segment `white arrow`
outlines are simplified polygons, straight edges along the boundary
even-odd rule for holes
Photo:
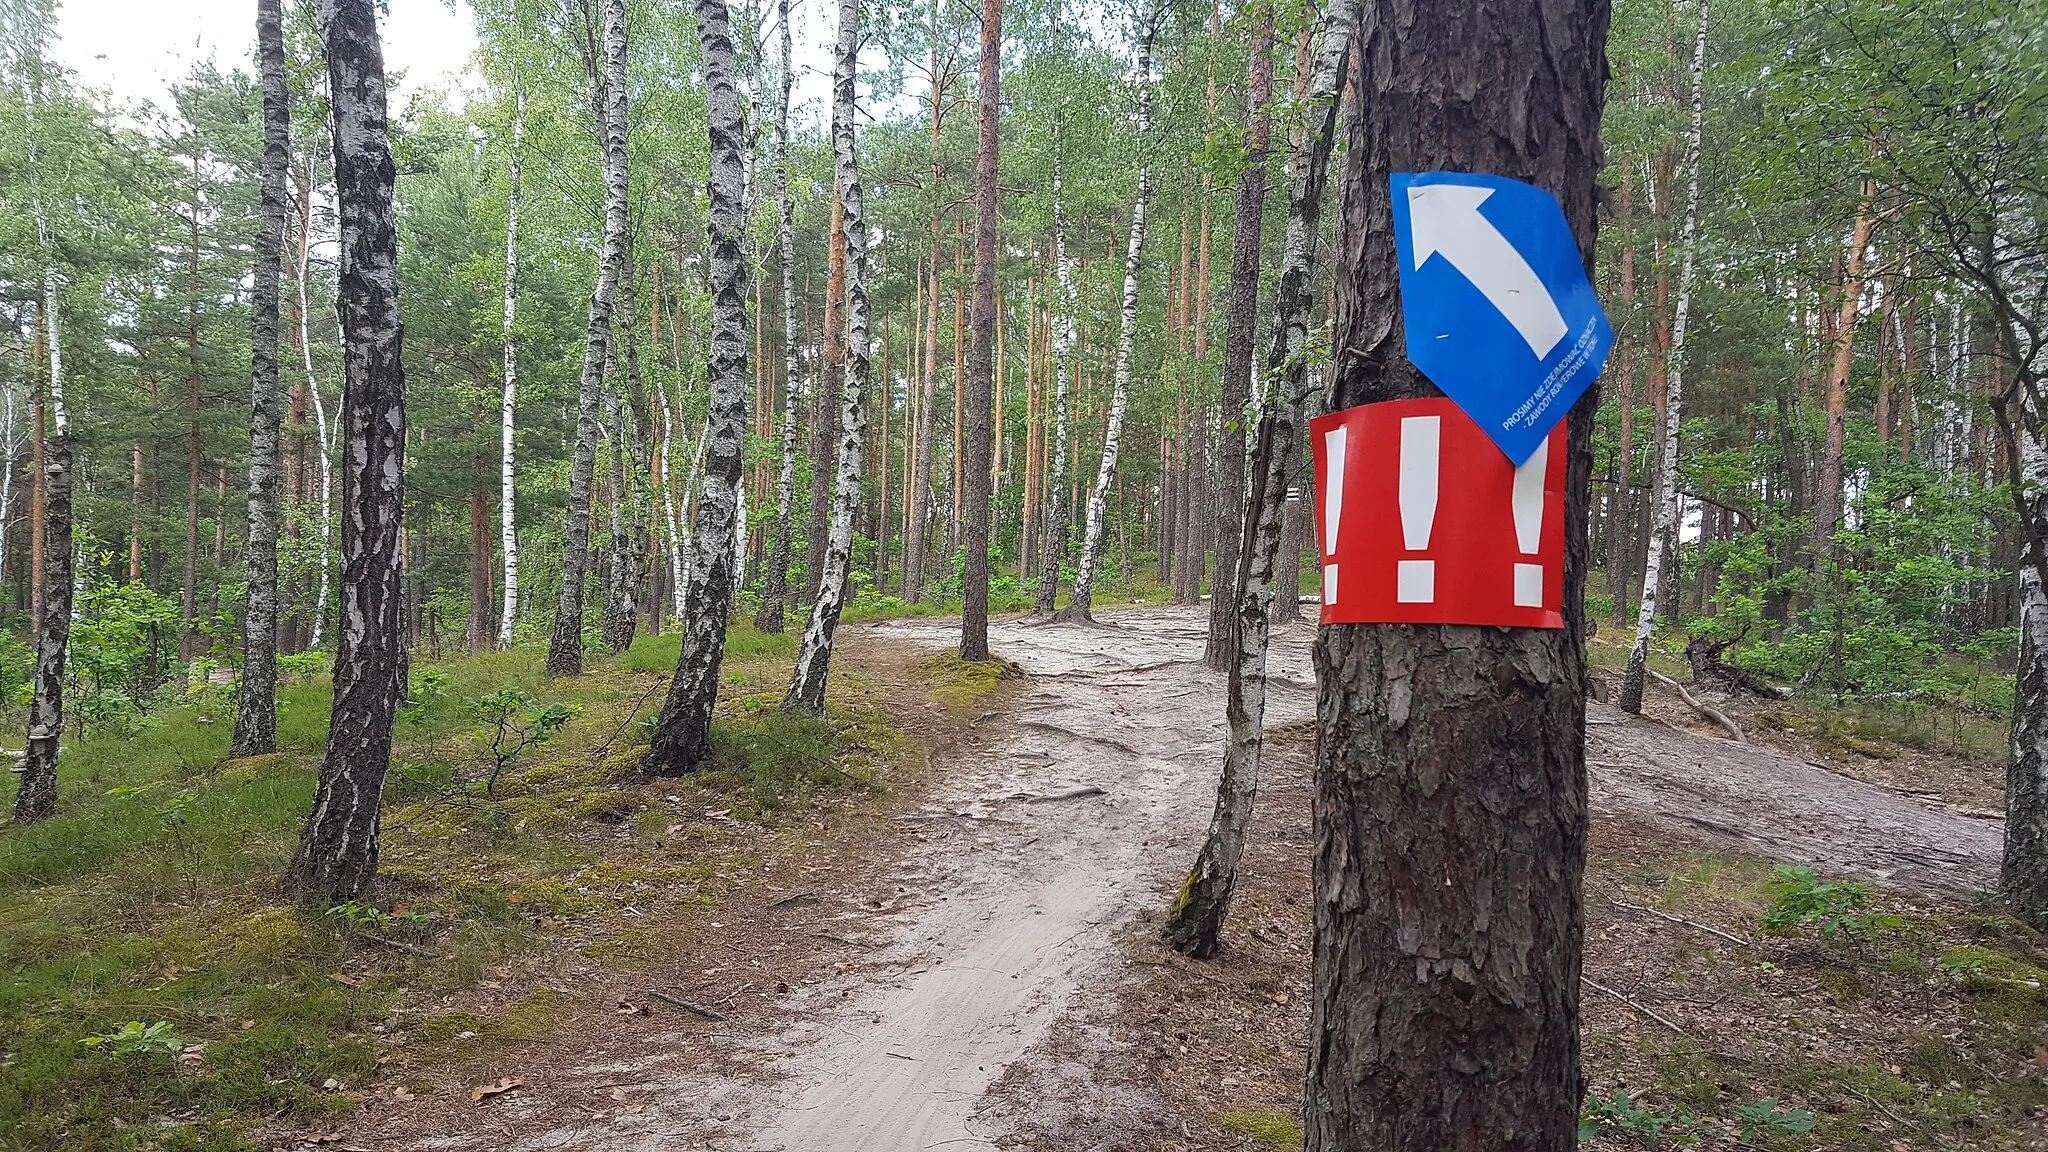
[[[1439,254],[1476,286],[1516,329],[1540,361],[1567,335],[1567,325],[1553,297],[1521,253],[1477,210],[1495,190],[1471,185],[1441,183],[1408,186],[1408,203],[1415,267],[1419,270],[1432,254]]]

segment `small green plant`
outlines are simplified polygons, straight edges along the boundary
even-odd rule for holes
[[[539,705],[523,688],[507,686],[477,698],[465,698],[465,705],[481,725],[478,732],[488,764],[485,793],[490,796],[501,773],[523,753],[548,742],[576,714],[573,706],[559,702]]]
[[[1737,1106],[1734,1110],[1741,1141],[1746,1145],[1753,1144],[1763,1137],[1773,1135],[1796,1135],[1811,1132],[1815,1123],[1815,1113],[1806,1109],[1782,1109],[1774,1098],[1764,1098],[1752,1104]]]
[[[107,1050],[123,1056],[176,1055],[182,1051],[182,1044],[172,1031],[168,1021],[158,1021],[145,1025],[138,1021],[128,1021],[115,1031],[83,1037],[79,1042],[83,1046]]]
[[[1646,1149],[1658,1149],[1668,1142],[1674,1146],[1698,1144],[1699,1138],[1695,1130],[1700,1124],[1690,1111],[1682,1108],[1674,1115],[1667,1116],[1651,1112],[1625,1093],[1617,1093],[1610,1097],[1603,1097],[1596,1093],[1590,1095],[1583,1109],[1579,1129],[1580,1142],[1592,1140],[1603,1127],[1611,1128],[1631,1138]]]
[[[388,930],[395,927],[424,930],[429,921],[423,913],[411,910],[386,911],[375,906],[350,901],[330,907],[328,915],[342,921],[355,930]]]
[[[1959,978],[1985,975],[1988,959],[1980,950],[1959,947],[1943,953],[1936,961],[1936,968],[1942,973]]]
[[[409,722],[416,723],[423,719],[428,709],[434,704],[446,698],[451,678],[446,672],[430,668],[413,670],[409,677],[409,692],[407,701],[399,711],[399,717]]]
[[[1865,937],[1878,930],[1898,926],[1898,917],[1868,911],[1876,891],[1868,883],[1819,880],[1812,868],[1803,866],[1777,865],[1768,884],[1774,900],[1762,916],[1762,928],[1776,935],[1791,935],[1810,925],[1826,940],[1841,935],[1854,939]]]

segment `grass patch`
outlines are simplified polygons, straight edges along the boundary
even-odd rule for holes
[[[476,1054],[493,1042],[542,1036],[561,1018],[560,998],[544,989],[494,1010],[423,1010],[472,987],[573,929],[593,957],[628,967],[668,954],[656,932],[673,930],[681,912],[715,903],[727,870],[744,869],[782,816],[831,806],[882,786],[910,746],[877,709],[835,706],[822,719],[783,715],[777,694],[743,695],[745,685],[785,679],[797,637],[761,634],[736,622],[727,656],[727,696],[714,723],[714,767],[687,780],[640,780],[647,729],[678,651],[676,636],[642,637],[627,654],[591,657],[583,677],[548,679],[537,648],[417,665],[388,780],[379,890],[345,915],[283,904],[276,888],[306,813],[324,743],[331,688],[322,677],[283,690],[279,754],[228,761],[233,714],[228,695],[209,689],[156,708],[130,735],[98,730],[65,745],[58,815],[0,837],[0,1146],[87,1152],[255,1152],[247,1133],[267,1122],[326,1124],[353,1107],[346,1090],[407,1062]],[[506,686],[576,709],[555,740],[508,764],[491,796],[481,790],[489,758],[466,701]],[[628,903],[661,918],[652,929],[622,913]]]
[[[961,659],[957,653],[947,651],[922,661],[919,666],[923,672],[934,696],[957,711],[970,710],[997,687],[1009,669],[997,660],[969,661]]]
[[[1248,1136],[1275,1150],[1298,1150],[1303,1148],[1305,1137],[1302,1125],[1293,1117],[1283,1112],[1256,1110],[1230,1110],[1217,1115],[1216,1122],[1221,1128]]]

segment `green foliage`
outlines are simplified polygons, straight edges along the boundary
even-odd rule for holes
[[[1737,1106],[1734,1110],[1737,1126],[1742,1142],[1747,1145],[1772,1135],[1800,1135],[1813,1131],[1815,1114],[1809,1109],[1782,1109],[1774,1098],[1765,1098],[1750,1104]]]
[[[464,703],[471,716],[481,723],[477,731],[488,766],[485,787],[486,796],[494,793],[499,775],[522,754],[549,742],[576,713],[573,707],[562,702],[538,703],[523,687],[505,686],[479,697],[465,698]]]
[[[1582,1142],[1593,1139],[1604,1128],[1619,1132],[1646,1149],[1657,1149],[1667,1145],[1691,1145],[1699,1142],[1699,1121],[1688,1111],[1682,1108],[1674,1115],[1662,1115],[1649,1110],[1627,1094],[1619,1093],[1606,1097],[1594,1093],[1589,1095],[1581,1114],[1579,1137]]]
[[[71,629],[67,671],[71,684],[68,702],[83,731],[108,726],[131,732],[169,678],[176,662],[180,609],[176,601],[137,583],[106,585],[92,589]]]
[[[1812,926],[1824,940],[1840,935],[1854,940],[1900,924],[1898,916],[1868,911],[1876,892],[1868,883],[1841,881],[1820,881],[1812,868],[1803,866],[1777,865],[1768,884],[1774,900],[1761,918],[1764,930],[1785,936]]]
[[[85,1036],[78,1041],[83,1046],[105,1050],[124,1056],[178,1055],[182,1050],[183,1044],[174,1033],[170,1022],[158,1021],[145,1025],[138,1021],[128,1021],[115,1031]]]

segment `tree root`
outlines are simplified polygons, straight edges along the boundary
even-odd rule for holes
[[[1735,740],[1746,742],[1742,729],[1724,713],[1703,703],[1693,696],[1682,684],[1656,671],[1646,669],[1649,676],[1674,690],[1685,703],[1701,716],[1718,724]]]

